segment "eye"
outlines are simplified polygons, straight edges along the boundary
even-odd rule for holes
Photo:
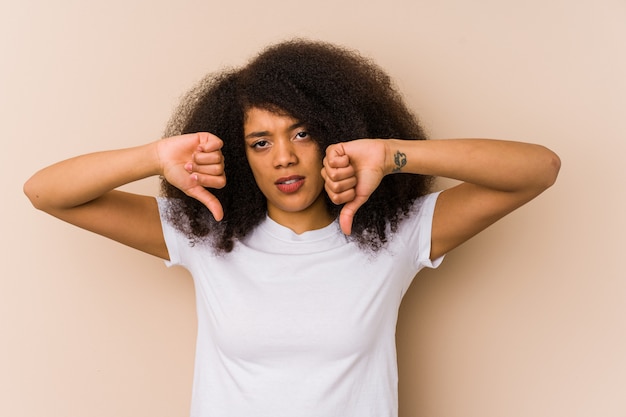
[[[268,147],[269,146],[269,142],[266,140],[260,140],[255,142],[250,145],[253,149],[263,149]]]
[[[306,139],[310,138],[310,136],[308,132],[304,131],[299,131],[301,132],[296,133],[295,138],[298,139]]]

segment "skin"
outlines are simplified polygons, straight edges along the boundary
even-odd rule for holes
[[[289,116],[277,114],[264,109],[252,108],[247,112],[244,125],[244,131],[246,146],[246,155],[257,184],[267,200],[268,215],[275,221],[298,233],[321,228],[331,223],[333,219],[327,211],[323,197],[324,181],[321,175],[322,163],[318,145],[311,138],[303,124]]]
[[[39,171],[24,184],[24,191],[35,207],[74,225],[112,239],[126,245],[164,259],[170,259],[163,237],[157,203],[154,197],[119,191],[117,187],[144,178],[156,175],[163,175],[174,185],[206,205],[217,219],[221,219],[223,214],[221,205],[217,199],[202,186],[219,188],[225,185],[224,167],[221,152],[222,140],[206,132],[173,137],[130,148],[86,154],[60,162]]]
[[[339,218],[343,232],[349,235],[354,214],[381,182],[383,177],[399,172],[440,176],[458,180],[462,183],[442,192],[436,204],[433,221],[430,258],[434,259],[448,252],[507,214],[534,198],[554,183],[561,165],[558,156],[543,146],[517,142],[477,139],[410,141],[394,139],[360,139],[328,146],[322,162],[317,148],[296,119],[258,109],[249,109],[245,121],[246,153],[259,187],[267,197],[269,217],[298,233],[322,227],[332,221],[322,204],[322,187],[334,203],[345,204]],[[155,198],[116,190],[119,186],[154,175],[162,175],[172,184],[203,203],[219,221],[223,216],[222,204],[204,187],[221,188],[226,182],[221,140],[208,132],[173,137],[131,148],[87,154],[57,163],[36,173],[24,184],[24,191],[35,207],[68,222],[158,257],[169,259]],[[293,175],[304,178],[303,184],[295,192],[277,189],[276,180]]]
[[[332,145],[327,148],[323,174],[326,190],[333,202],[345,205],[340,214],[340,224],[343,232],[349,235],[354,214],[378,185],[384,176],[401,172],[445,177],[463,181],[459,185],[443,191],[439,197],[434,210],[431,243],[431,259],[435,259],[453,249],[515,209],[536,197],[555,182],[560,168],[560,160],[556,154],[543,146],[519,142],[479,139],[409,141],[391,140],[360,140]]]

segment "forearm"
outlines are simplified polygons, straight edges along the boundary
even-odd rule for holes
[[[72,208],[91,201],[120,186],[154,175],[160,174],[160,165],[155,143],[125,149],[93,153],[80,156],[60,162],[43,169],[32,176],[24,186],[24,191],[35,207],[46,211],[53,210]]]
[[[554,183],[560,166],[560,161],[557,155],[543,146],[519,142],[479,139],[452,139],[419,141],[386,140],[386,173],[403,172],[444,177],[474,184],[499,191],[512,192],[527,190],[542,191]]]

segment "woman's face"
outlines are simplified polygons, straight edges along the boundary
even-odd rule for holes
[[[321,176],[322,162],[318,145],[309,135],[303,123],[289,116],[254,107],[247,111],[244,123],[244,134],[247,158],[258,186],[267,200],[268,215],[275,221],[299,233],[323,227],[329,224],[332,219],[327,211],[322,191],[325,184]]]

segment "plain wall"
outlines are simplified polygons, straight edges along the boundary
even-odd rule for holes
[[[188,415],[190,397],[196,324],[192,282],[184,269],[167,269],[160,260],[67,225],[33,209],[22,193],[22,183],[37,169],[75,154],[136,145],[160,138],[169,115],[182,94],[206,72],[243,63],[265,45],[294,36],[325,40],[356,48],[388,70],[433,138],[484,137],[537,142],[559,153],[564,164],[555,187],[450,254],[439,270],[420,272],[402,305],[398,330],[401,416],[452,417],[566,416],[623,417],[626,413],[626,281],[622,266],[625,233],[626,37],[626,2],[622,0],[547,0],[507,1],[485,0],[389,0],[382,2],[324,0],[302,3],[276,0],[237,2],[138,0],[79,1],[0,0],[0,124],[3,134],[0,167],[3,187],[0,298],[0,415],[13,417],[58,416],[172,417]],[[138,192],[158,193],[157,180],[149,180],[127,187]]]

